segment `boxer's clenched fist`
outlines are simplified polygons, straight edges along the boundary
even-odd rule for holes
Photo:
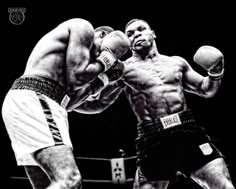
[[[222,78],[224,73],[224,57],[221,51],[214,47],[205,45],[206,46],[201,46],[195,53],[193,58],[195,62],[206,70],[208,71],[208,75],[214,80],[217,80]]]
[[[113,64],[125,54],[128,50],[130,46],[130,43],[128,39],[124,33],[120,31],[117,30],[112,32],[105,37],[101,45],[101,52],[100,56],[96,59],[104,65],[105,71],[111,68]]]

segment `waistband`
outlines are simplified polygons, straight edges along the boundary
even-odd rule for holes
[[[160,131],[165,130],[173,127],[195,122],[195,119],[193,114],[191,110],[190,111],[189,109],[182,112],[172,114],[156,119],[148,120],[144,120],[140,122],[137,124],[138,132],[138,133],[142,133],[147,132],[151,129],[152,130],[154,126],[158,131]]]
[[[41,77],[29,77],[24,76],[15,80],[11,88],[11,90],[31,90],[37,92],[38,92],[47,96],[58,103],[59,104],[63,107],[65,108],[69,102],[70,98],[68,94],[67,96],[66,90],[65,88],[55,81],[47,78]]]

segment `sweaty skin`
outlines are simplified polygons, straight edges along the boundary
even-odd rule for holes
[[[167,56],[159,53],[155,42],[155,35],[146,22],[138,21],[133,23],[126,28],[126,34],[130,41],[132,53],[132,56],[124,62],[125,68],[122,79],[118,81],[110,83],[92,103],[87,102],[78,107],[75,108],[74,111],[86,113],[98,113],[102,111],[114,102],[118,97],[123,89],[136,116],[138,121],[155,119],[169,114],[183,111],[187,109],[186,99],[185,101],[184,90],[198,95],[207,98],[213,97],[216,93],[221,83],[221,80],[215,81],[211,80],[209,76],[205,76],[205,77],[194,71],[187,61],[183,58],[178,56]]]
[[[186,70],[186,66],[183,63],[176,59],[165,56],[159,55],[159,56],[146,60],[136,60],[132,58],[128,60],[128,61],[124,78],[124,82],[128,87],[124,88],[131,106],[138,120],[138,121],[155,119],[161,116],[169,114],[175,112],[183,111],[187,108],[183,92],[182,79],[183,75],[182,72]]]
[[[74,109],[74,111],[93,114],[94,113],[99,113],[114,103],[123,90],[124,90],[131,107],[136,116],[138,122],[155,119],[168,115],[186,110],[187,106],[186,100],[184,95],[184,91],[190,92],[205,98],[210,98],[214,96],[218,90],[221,84],[221,80],[215,80],[208,76],[204,76],[194,71],[188,62],[183,58],[176,56],[168,56],[160,54],[157,49],[155,39],[156,38],[155,34],[148,24],[142,20],[135,20],[126,27],[125,32],[129,39],[131,44],[132,56],[124,62],[125,68],[122,79],[114,82],[110,82],[100,93],[98,96],[91,101],[87,101]],[[229,172],[223,158],[216,158],[197,170],[193,170],[190,176],[194,181],[204,188],[219,189],[234,189],[229,174]],[[149,181],[145,184],[139,187],[138,177],[134,181],[138,184],[136,187],[140,189],[167,189],[170,181],[166,180]]]
[[[6,124],[7,131],[10,131],[9,136],[13,143],[12,147],[26,149],[21,155],[16,154],[16,158],[24,167],[33,189],[72,189],[81,188],[82,180],[81,175],[74,158],[72,146],[69,135],[69,130],[68,115],[64,105],[58,99],[62,96],[68,95],[72,98],[67,106],[77,105],[95,90],[104,85],[92,84],[100,73],[104,71],[104,65],[95,60],[101,55],[101,45],[106,35],[114,30],[108,26],[102,26],[94,29],[90,22],[79,18],[68,20],[62,23],[41,38],[38,42],[30,55],[24,72],[19,83],[17,78],[9,92],[6,96],[6,100],[3,105],[2,112],[3,118]],[[19,96],[22,95],[22,100]]]
[[[159,53],[156,47],[155,39],[156,37],[154,32],[152,31],[147,23],[141,21],[137,21],[129,25],[126,29],[126,33],[131,43],[133,56],[126,61],[126,71],[124,74],[124,81],[127,86],[125,89],[126,94],[133,110],[137,117],[138,121],[156,119],[162,116],[168,115],[172,113],[180,112],[186,110],[187,106],[184,95],[184,90],[190,92],[194,93],[203,97],[212,97],[217,91],[221,81],[216,82],[209,79],[209,77],[204,77],[193,70],[185,59],[177,56],[166,56]]]
[[[70,92],[80,89],[86,85],[90,81],[96,77],[96,74],[100,73],[103,68],[98,62],[91,62],[96,60],[92,58],[97,56],[100,52],[100,44],[103,38],[99,36],[101,32],[95,33],[93,28],[91,24],[85,20],[79,19],[72,19],[61,24],[53,30],[44,36],[37,44],[31,54],[28,60],[25,71],[23,75],[26,76],[42,76],[56,81],[63,86]]]

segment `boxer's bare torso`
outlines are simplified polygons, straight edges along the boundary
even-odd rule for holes
[[[132,58],[127,61],[126,71],[124,75],[124,81],[127,86],[125,89],[127,96],[133,110],[137,117],[138,121],[145,120],[149,120],[158,118],[158,117],[185,110],[187,107],[185,100],[183,89],[182,82],[183,73],[187,70],[187,64],[184,62],[174,58],[161,55],[159,55],[151,59],[141,60],[136,58]]]

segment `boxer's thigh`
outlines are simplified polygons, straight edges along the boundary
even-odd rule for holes
[[[223,189],[224,188],[230,189],[234,189],[227,166],[223,158],[218,158],[214,160],[213,160],[191,174],[191,178],[197,183],[205,188]]]

